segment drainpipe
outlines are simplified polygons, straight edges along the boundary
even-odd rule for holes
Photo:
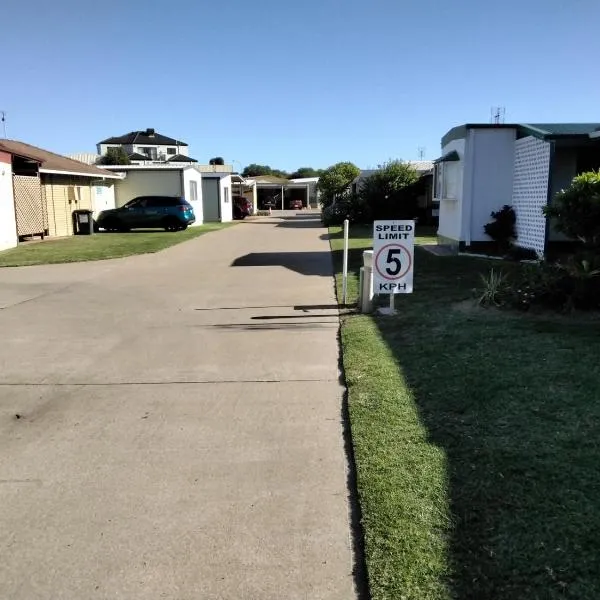
[[[284,187],[282,184],[281,189],[281,210],[284,210]]]

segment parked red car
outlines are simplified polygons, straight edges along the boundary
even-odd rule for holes
[[[251,205],[249,201],[243,196],[233,196],[233,215],[234,219],[238,220],[242,220],[251,214]]]

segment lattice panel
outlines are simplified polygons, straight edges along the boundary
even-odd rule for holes
[[[40,181],[38,177],[17,175],[13,175],[13,186],[16,212],[17,230],[18,235],[22,236],[42,234],[48,229],[48,221],[46,207],[42,200]]]
[[[550,160],[550,144],[533,137],[528,137],[515,141],[515,169],[512,202],[516,215],[517,244],[522,247],[534,249],[539,255],[543,256],[545,245],[546,220],[541,209],[547,204]]]

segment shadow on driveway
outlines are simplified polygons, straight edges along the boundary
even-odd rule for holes
[[[320,252],[277,252],[251,253],[237,258],[232,262],[231,266],[236,267],[264,267],[281,266],[301,274],[309,276],[316,276],[331,277],[333,273],[331,258],[331,253],[328,251]]]

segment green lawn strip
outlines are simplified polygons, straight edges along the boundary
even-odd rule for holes
[[[415,260],[415,294],[398,297],[399,316],[392,318],[350,315],[343,318],[342,339],[352,431],[365,533],[367,563],[373,600],[404,599],[590,599],[600,597],[600,378],[598,363],[600,341],[598,321],[582,317],[527,316],[476,308],[466,301],[479,281],[479,273],[499,264],[466,257],[436,257],[417,248]],[[356,269],[361,263],[361,248],[370,246],[370,231],[353,229],[353,233],[367,237],[353,239],[350,293],[356,294]],[[341,241],[333,230],[332,246],[337,270],[341,270]]]
[[[125,233],[98,233],[91,236],[74,236],[58,239],[48,239],[42,242],[24,243],[15,248],[0,252],[0,267],[8,267],[101,260],[147,253],[153,253],[197,237],[209,232],[233,225],[233,223],[209,223],[178,232],[150,231],[136,231]]]

